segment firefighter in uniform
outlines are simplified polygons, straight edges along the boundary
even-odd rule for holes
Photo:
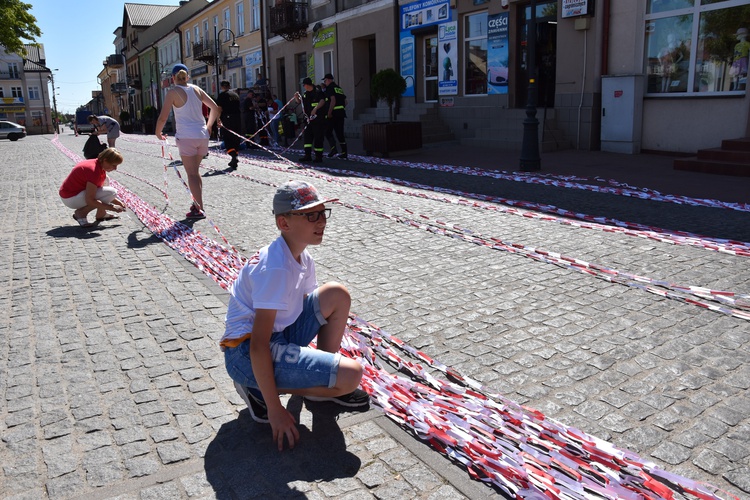
[[[221,107],[220,126],[229,130],[221,130],[221,135],[227,152],[230,156],[231,160],[228,164],[228,170],[235,170],[238,165],[238,153],[241,141],[241,138],[235,135],[240,133],[241,127],[240,99],[238,94],[230,90],[230,81],[221,81],[220,86],[222,91],[219,95],[216,102]]]
[[[341,153],[339,157],[345,159],[347,158],[347,146],[344,131],[344,124],[346,116],[345,105],[346,107],[346,96],[341,88],[336,83],[332,74],[329,73],[324,76],[325,90],[325,94],[329,105],[326,123],[326,138],[330,146],[328,157],[334,157],[337,153],[336,143],[334,139],[334,132],[341,149]]]
[[[310,78],[305,78],[302,83],[305,91],[302,96],[302,102],[304,109],[309,121],[304,131],[304,147],[305,155],[297,160],[301,162],[321,162],[323,155],[323,145],[325,130],[325,119],[327,111],[327,101],[323,93],[315,88]],[[315,158],[312,157],[313,148],[315,152]]]

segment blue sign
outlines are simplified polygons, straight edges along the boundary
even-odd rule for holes
[[[509,33],[508,29],[509,21],[509,14],[506,12],[488,16],[488,45],[487,62],[488,94],[508,94],[509,65]]]
[[[400,21],[401,30],[407,30],[446,22],[451,20],[451,10],[448,0],[424,0],[407,4],[401,6]]]

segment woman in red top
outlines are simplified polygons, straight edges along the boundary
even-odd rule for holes
[[[96,209],[96,223],[117,218],[117,216],[107,214],[107,210],[115,212],[121,212],[125,211],[125,205],[117,197],[117,191],[108,184],[107,173],[115,170],[124,159],[121,153],[115,148],[107,148],[100,153],[96,159],[82,161],[75,165],[59,189],[59,194],[64,204],[69,208],[74,209],[73,217],[81,227],[90,227],[94,225],[88,222],[87,216],[89,212]]]

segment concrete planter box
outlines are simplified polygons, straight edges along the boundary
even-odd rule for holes
[[[368,155],[378,155],[383,157],[387,157],[394,153],[404,153],[422,148],[422,133],[421,122],[385,122],[381,123],[374,123],[364,124],[362,127],[363,148]]]

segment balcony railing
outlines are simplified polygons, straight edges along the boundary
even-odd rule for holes
[[[192,44],[193,54],[193,58],[207,63],[212,65],[215,61],[215,51],[213,45],[213,41],[203,40],[203,41]]]
[[[288,41],[292,41],[307,36],[308,20],[308,6],[307,2],[302,2],[283,0],[270,9],[270,31],[282,37]]]

